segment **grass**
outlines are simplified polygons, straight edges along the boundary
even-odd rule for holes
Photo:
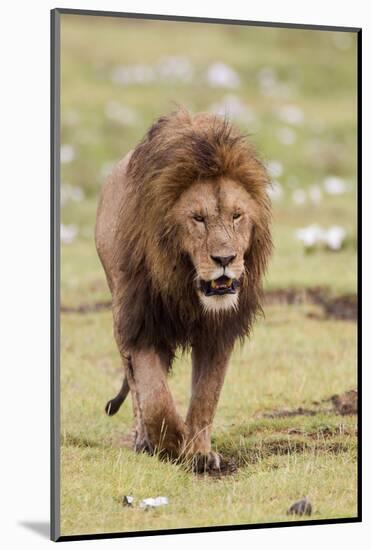
[[[80,188],[85,196],[81,202],[68,201],[62,208],[62,223],[77,225],[77,239],[61,248],[61,303],[70,307],[110,300],[107,285],[95,250],[93,236],[98,192],[109,166],[131,149],[156,117],[171,110],[173,99],[194,111],[207,110],[231,96],[238,99],[253,114],[250,124],[236,116],[236,123],[252,137],[265,161],[279,160],[283,173],[277,177],[284,193],[274,204],[273,236],[275,251],[265,283],[266,290],[325,286],[333,296],[356,293],[356,132],[355,35],[329,32],[208,25],[207,32],[198,24],[151,22],[62,15],[61,143],[72,145],[75,157],[61,166],[61,181]],[[216,416],[213,434],[213,447],[238,462],[238,472],[220,479],[194,476],[179,466],[134,453],[129,448],[132,419],[130,399],[112,419],[104,414],[104,404],[120,387],[122,371],[112,332],[111,314],[108,310],[88,314],[65,313],[61,314],[61,530],[63,535],[289,521],[286,511],[293,502],[307,494],[313,504],[313,519],[352,517],[356,516],[357,417],[337,415],[326,399],[356,387],[356,324],[321,318],[317,306],[306,304],[268,306],[250,341],[235,349]],[[112,82],[111,74],[118,66],[137,64],[155,65],[163,56],[187,56],[195,72],[192,82],[166,81],[123,86]],[[339,253],[319,250],[307,255],[295,237],[294,230],[315,223],[325,226],[342,225],[347,231],[347,244]],[[182,415],[189,399],[190,365],[188,356],[179,356],[175,363],[169,382]],[[223,62],[238,72],[241,82],[237,90],[208,86],[204,79],[210,62]],[[122,496],[132,494],[137,504],[141,498],[162,495],[169,497],[169,506],[147,512],[121,506]],[[307,193],[313,185],[320,187],[323,199],[318,203],[293,203],[292,193],[299,189]],[[334,175],[348,182],[348,192],[331,196],[323,189],[323,179]],[[116,120],[106,109],[113,102],[130,110],[135,123]],[[279,110],[289,105],[299,108],[304,118],[299,124],[281,120]],[[267,417],[272,412],[301,407],[317,411],[313,416]],[[261,74],[273,71],[276,86],[268,95],[261,91]],[[289,146],[277,138],[283,128],[289,128],[295,139]]]
[[[299,456],[277,457],[275,461],[263,460],[232,478],[209,482],[192,478],[174,466],[163,464],[157,465],[153,476],[153,465],[147,457],[134,458],[128,450],[83,449],[77,453],[75,449],[68,447],[63,449],[62,458],[65,465],[62,471],[70,480],[69,489],[63,492],[64,503],[74,511],[63,520],[63,532],[70,534],[84,534],[106,532],[135,531],[246,524],[287,521],[298,517],[287,516],[286,511],[298,495],[309,494],[313,502],[321,503],[312,516],[313,519],[351,517],[355,514],[354,496],[356,488],[354,465],[342,456],[322,455],[310,451]],[[164,494],[166,490],[170,504],[162,509],[146,512],[137,508],[125,509],[121,503],[122,495],[133,492],[137,500],[145,496]],[[94,491],[85,492],[85,484],[94,485]],[[85,482],[81,483],[82,476]]]
[[[135,454],[128,448],[132,426],[132,413],[129,399],[116,416],[110,418],[104,415],[104,404],[118,389],[122,374],[117,352],[111,336],[111,317],[109,311],[88,315],[64,314],[62,322],[62,360],[63,368],[62,391],[62,534],[90,533],[287,521],[286,509],[298,498],[308,494],[314,506],[313,519],[352,517],[356,516],[356,420],[354,416],[340,417],[325,404],[316,415],[268,419],[265,414],[285,408],[294,409],[300,406],[313,410],[313,400],[320,401],[356,385],[355,358],[355,325],[349,322],[313,320],[307,317],[308,307],[274,306],[267,308],[265,321],[257,324],[252,341],[234,352],[215,421],[213,442],[215,449],[238,462],[238,473],[218,480],[196,477],[179,466],[161,462],[156,458]],[[189,357],[177,358],[170,380],[171,387],[180,411],[185,412],[189,394],[190,372]],[[148,512],[137,509],[125,509],[120,502],[126,494],[134,495],[136,501],[149,496],[166,495],[170,501],[169,507]]]

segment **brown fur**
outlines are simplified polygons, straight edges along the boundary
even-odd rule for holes
[[[270,221],[270,204],[267,192],[267,174],[251,145],[226,121],[212,115],[201,114],[192,118],[186,111],[179,111],[157,121],[150,129],[142,142],[135,150],[128,165],[129,197],[122,207],[117,238],[120,243],[116,260],[120,265],[124,283],[118,298],[120,302],[119,332],[127,349],[153,345],[156,349],[172,351],[179,346],[185,348],[191,345],[195,336],[228,347],[237,339],[248,335],[256,313],[260,311],[261,282],[271,250]],[[198,180],[217,180],[224,176],[241,183],[258,206],[258,218],[253,229],[252,243],[244,259],[249,282],[241,288],[238,311],[227,312],[218,319],[202,316],[192,279],[193,264],[180,248],[177,232],[179,228],[173,225],[170,213],[182,193]]]
[[[253,321],[261,309],[261,283],[272,248],[270,229],[271,217],[267,174],[254,149],[242,135],[227,121],[206,113],[192,117],[183,109],[159,119],[149,130],[141,143],[116,168],[104,186],[98,211],[96,230],[96,244],[112,294],[115,337],[122,356],[127,378],[117,397],[107,405],[109,414],[114,414],[125,398],[130,387],[136,420],[136,449],[152,450],[156,447],[168,451],[171,455],[188,454],[201,458],[201,463],[213,468],[220,466],[219,456],[211,452],[210,437],[211,427],[231,351],[235,340],[249,335]],[[193,238],[197,246],[203,246],[202,265],[205,273],[216,269],[212,254],[227,256],[238,247],[240,257],[236,259],[233,269],[239,264],[240,286],[236,308],[224,309],[215,314],[209,314],[202,309],[195,281],[199,266],[194,263]],[[166,376],[177,348],[186,349],[192,347],[192,397],[185,422],[178,415],[167,384]],[[186,224],[182,217],[183,202],[188,210],[201,194],[211,223],[200,229],[197,222],[188,215]],[[245,212],[238,231],[226,204],[233,194],[236,202],[244,203]],[[207,208],[209,197],[215,199],[214,215]],[[188,247],[184,235],[188,231]]]

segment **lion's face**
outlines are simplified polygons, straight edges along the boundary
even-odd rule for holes
[[[244,257],[250,245],[253,225],[255,205],[249,194],[240,184],[228,179],[221,179],[217,182],[196,182],[186,191],[182,194],[175,208],[175,220],[180,230],[180,245],[183,251],[190,257],[194,267],[194,282],[202,305],[207,312],[215,312],[232,308],[237,308],[239,289],[243,278],[247,276],[245,272]]]

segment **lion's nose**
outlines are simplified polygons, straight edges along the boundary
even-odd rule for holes
[[[215,256],[211,255],[211,257],[215,263],[223,267],[225,267],[231,263],[236,257],[236,255],[224,256]]]

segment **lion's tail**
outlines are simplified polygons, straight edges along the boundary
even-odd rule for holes
[[[112,399],[108,401],[105,407],[105,412],[110,416],[116,414],[125,400],[130,390],[126,375],[125,374],[121,388],[117,395]]]

